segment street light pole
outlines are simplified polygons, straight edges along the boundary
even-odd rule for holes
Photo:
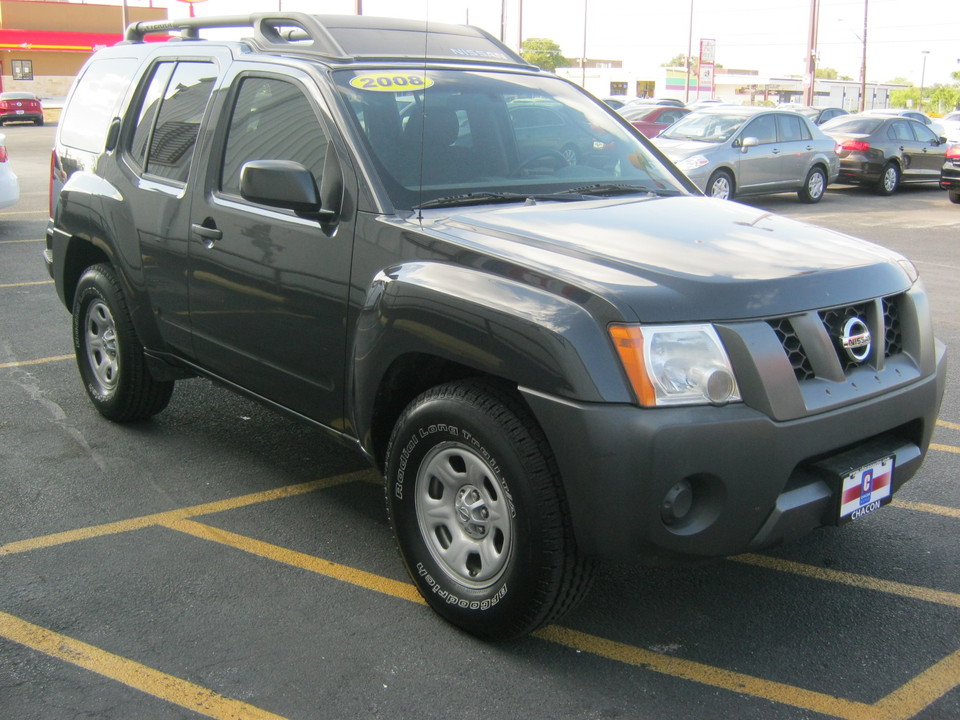
[[[930,52],[924,49],[921,53],[923,57],[921,79],[920,94],[918,104],[918,108],[921,112],[923,109],[923,96],[924,92],[925,72],[925,68],[927,56]]]
[[[689,30],[688,31],[688,50],[685,63],[686,67],[685,95],[684,102],[689,104],[690,87],[691,71],[692,59],[691,61],[692,43],[693,17],[693,0],[690,0]],[[699,86],[699,79],[698,81],[698,88]]]

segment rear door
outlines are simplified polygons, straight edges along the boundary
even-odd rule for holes
[[[313,173],[318,186],[328,153],[335,153],[324,105],[310,77],[297,74],[280,76],[250,68],[234,71],[221,107],[205,174],[194,195],[190,227],[190,314],[197,359],[202,366],[243,388],[329,426],[339,426],[343,410],[347,294],[354,218],[343,216],[335,226],[322,226],[317,220],[297,216],[294,212],[255,204],[240,197],[240,174],[244,163],[253,160],[288,160],[300,163]]]
[[[776,117],[780,141],[781,155],[781,173],[784,181],[793,187],[800,187],[805,181],[815,150],[811,133],[804,118],[796,113],[778,113]]]
[[[738,191],[747,192],[762,192],[775,191],[785,185],[782,172],[781,150],[778,138],[775,114],[764,114],[750,120],[741,133],[741,140],[751,137],[758,139],[759,144],[739,153]]]

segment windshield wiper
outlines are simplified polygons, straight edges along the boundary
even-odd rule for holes
[[[643,185],[620,183],[597,183],[567,190],[562,192],[570,195],[590,197],[610,197],[619,195],[640,194],[663,195],[676,195],[680,193],[670,189],[652,189]]]
[[[442,197],[426,201],[415,207],[415,209],[450,207],[484,204],[522,202],[542,200],[547,201],[573,201],[590,199],[574,190],[557,193],[545,194],[529,194],[510,192],[483,192],[456,194]]]

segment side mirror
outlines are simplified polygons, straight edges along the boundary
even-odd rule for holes
[[[741,152],[746,152],[750,147],[754,147],[760,145],[759,139],[755,137],[747,137],[743,139],[741,145]]]
[[[245,163],[241,168],[240,181],[240,194],[246,200],[268,206],[292,210],[299,215],[306,217],[324,218],[333,214],[322,211],[319,191],[313,175],[301,163],[285,160],[258,160]]]

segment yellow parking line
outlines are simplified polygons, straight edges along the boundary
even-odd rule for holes
[[[906,720],[953,689],[960,681],[960,652],[948,657],[875,704],[866,704],[662,654],[552,624],[537,631],[533,635],[544,640],[626,664],[633,665],[667,675],[847,720]],[[170,529],[313,572],[363,588],[420,604],[425,602],[412,584],[397,581],[190,520],[172,520],[161,524]]]
[[[935,424],[955,430],[960,430],[960,424],[938,419]]]
[[[244,702],[225,697],[213,691],[72,638],[38,626],[6,613],[0,612],[0,636],[22,645],[111,679],[137,690],[210,718],[221,720],[284,720],[281,716],[266,711]]]
[[[370,590],[416,603],[426,604],[412,583],[398,581],[351,567],[331,562],[318,557],[285,548],[190,520],[171,520],[161,523],[162,526],[203,539],[231,547],[271,560],[306,570]]]
[[[65,355],[49,357],[31,360],[0,363],[0,369],[6,368],[19,367],[62,361],[75,358],[75,355],[71,354],[72,355]]]
[[[932,514],[937,514],[957,519],[960,519],[960,508],[949,507],[903,500],[893,499],[890,504],[893,507],[897,507]]]
[[[960,594],[916,586],[842,571],[838,571],[761,555],[745,554],[727,558],[731,561],[845,585],[953,607],[960,607]]]
[[[932,443],[930,443],[929,448],[933,450],[937,450],[951,453],[960,454],[960,447],[955,446]]]
[[[277,488],[271,490],[134,518],[105,524],[72,530],[0,545],[0,556],[55,546],[86,539],[136,530],[194,516],[216,513],[255,504],[299,495],[363,479],[373,471],[362,470],[310,482]]]
[[[35,243],[44,242],[46,238],[42,238],[38,239],[26,239],[8,240],[4,240],[0,241],[0,244],[12,244]]]
[[[53,284],[54,280],[45,280],[43,281],[35,281],[15,283],[0,284],[0,288],[11,288],[32,286]]]
[[[737,693],[744,694],[846,720],[906,720],[960,685],[960,651],[947,657],[874,704],[853,701],[805,689],[662,654],[554,625],[543,628],[535,633],[536,637],[612,660]]]

